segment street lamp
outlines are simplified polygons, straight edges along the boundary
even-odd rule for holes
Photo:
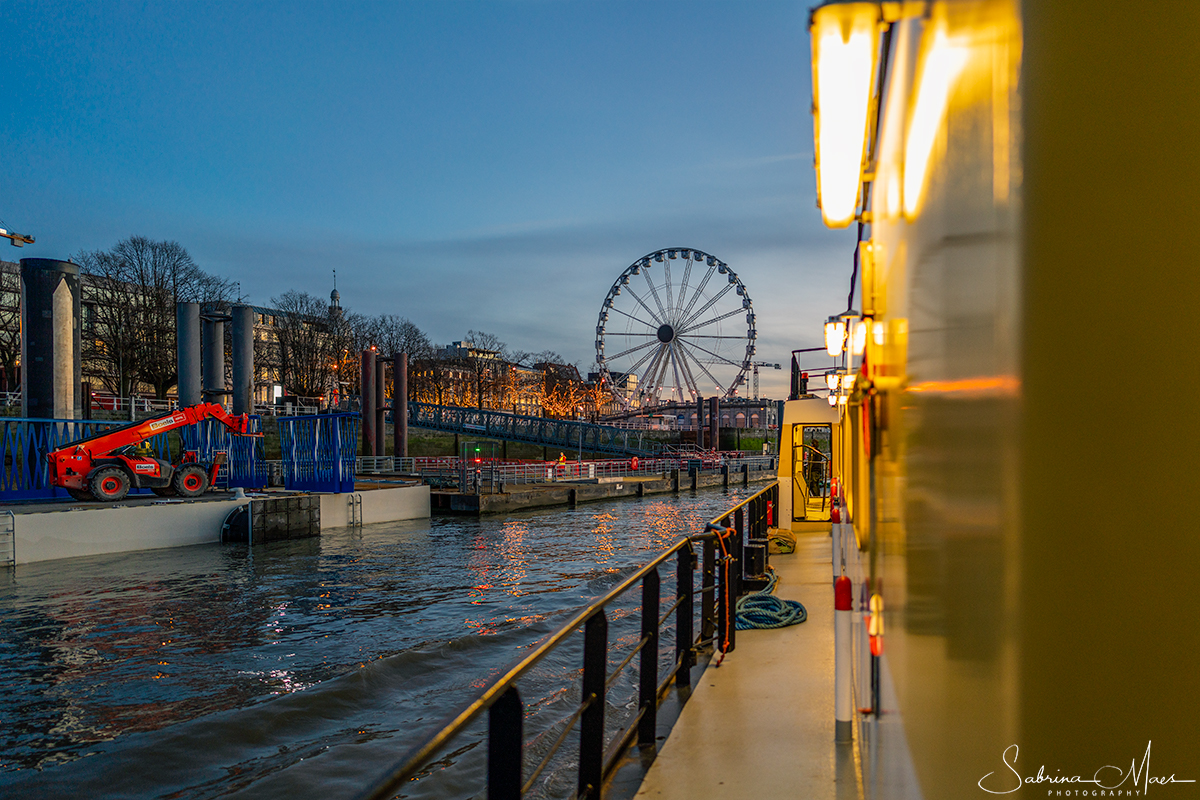
[[[813,104],[818,201],[825,224],[832,228],[846,227],[854,219],[860,191],[872,86],[877,60],[880,5],[868,2],[829,2],[812,11],[809,24],[812,41]]]

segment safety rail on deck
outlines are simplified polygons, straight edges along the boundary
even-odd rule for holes
[[[422,771],[431,759],[486,710],[488,714],[487,797],[511,800],[530,790],[578,722],[580,728],[576,798],[599,800],[604,783],[618,767],[626,750],[634,743],[651,753],[656,745],[657,711],[673,684],[689,690],[696,657],[713,647],[727,654],[736,646],[735,603],[743,585],[740,557],[744,532],[726,525],[710,524],[704,534],[685,537],[584,609],[513,664],[433,735],[419,744],[359,796],[359,800],[387,800]],[[583,626],[581,701],[550,748],[527,778],[523,776],[524,704],[516,685],[517,680]],[[608,626],[605,607],[640,584],[641,590],[641,638],[612,673],[608,675]],[[631,722],[605,745],[606,694],[619,674],[639,655],[638,709]],[[775,482],[717,519],[739,516],[749,507],[752,526],[764,521],[768,499],[778,500]],[[661,681],[659,674],[660,627],[675,613],[674,661]],[[660,567],[672,557],[676,556],[676,597],[664,614],[660,607]],[[695,592],[696,544],[701,544],[701,589]],[[700,634],[694,635],[694,601],[700,596]]]

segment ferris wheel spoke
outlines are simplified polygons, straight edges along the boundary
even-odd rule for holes
[[[736,367],[740,370],[742,368],[742,364],[731,360],[730,359],[715,352],[707,349],[695,342],[688,342],[691,346],[708,354],[719,360]]]
[[[649,274],[649,270],[643,270],[642,273],[645,279],[656,304],[660,311],[663,319],[666,320],[668,316],[666,309],[663,305],[656,288]]]
[[[719,292],[718,292],[679,326],[682,328],[687,329],[700,317],[734,287],[733,283],[727,285]]]
[[[687,285],[692,267],[693,263],[693,259],[689,257],[685,266],[683,277],[678,290],[677,299],[680,306],[683,304],[687,291]]]
[[[673,309],[672,292],[672,285],[670,265],[670,258],[664,261],[665,285],[665,292],[666,302],[665,307],[670,310]]]
[[[670,365],[670,350],[669,345],[664,345],[664,354],[660,365],[659,374],[656,382],[654,394],[657,397],[666,384],[668,372]]]
[[[610,309],[644,325],[653,329],[659,326],[656,324],[647,322],[615,307]],[[655,334],[649,333],[645,335],[653,335]]]
[[[671,350],[671,358],[674,374],[676,387],[679,392],[679,399],[683,401],[683,382],[680,376],[680,369],[675,348],[672,345]]]
[[[696,378],[694,374],[691,374],[691,369],[688,365],[688,356],[684,355],[683,350],[683,342],[672,342],[671,347],[677,348],[676,355],[679,360],[679,367],[683,369],[683,378],[692,394],[697,396],[700,391],[700,387],[696,383]]]
[[[646,395],[653,396],[655,392],[655,385],[659,371],[663,355],[665,351],[665,346],[661,346],[654,352],[654,357],[651,361],[643,376],[642,384],[650,387],[650,391]]]
[[[679,358],[684,375],[689,389],[693,395],[698,395],[699,391],[698,384],[689,366],[688,361],[682,350],[681,342],[678,348],[679,352]]]
[[[696,338],[711,339],[728,339],[745,340],[746,336],[736,335],[712,335],[700,334],[687,333],[678,335],[681,337],[692,339]],[[646,334],[650,336],[654,334]]]
[[[636,374],[637,370],[651,357],[658,351],[652,350],[644,354],[628,368],[622,371],[627,375],[632,374]]]
[[[628,291],[630,295],[638,304],[642,306],[656,322],[652,327],[657,327],[663,323],[659,315],[644,302],[636,293],[632,291],[632,288],[627,286]]]
[[[633,347],[607,358],[606,361],[611,361],[633,353],[644,348],[649,347],[655,344],[657,339]]]
[[[725,389],[721,384],[695,355],[688,352],[687,346],[686,348],[680,340],[679,344],[684,353],[690,356],[692,360],[707,377],[711,380],[718,390],[724,393]]]
[[[747,309],[741,308],[737,308],[733,310],[699,323],[693,324],[683,329],[680,333],[687,333],[691,331],[714,323],[739,314],[745,313]],[[745,338],[743,337],[734,337],[737,338]]]
[[[715,263],[710,266],[700,284],[697,286],[677,322],[681,322],[689,316],[698,299],[702,296],[705,288],[712,276],[718,269]]]

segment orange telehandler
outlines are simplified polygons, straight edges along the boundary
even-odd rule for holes
[[[249,432],[249,415],[230,416],[220,404],[202,403],[168,412],[72,442],[47,454],[51,483],[66,490],[76,500],[118,501],[124,498],[131,488],[150,488],[160,496],[196,497],[206,491],[214,481],[226,454],[218,453],[211,464],[201,464],[196,450],[185,451],[177,464],[153,457],[147,443],[152,436],[209,419],[216,419],[238,436],[259,436],[263,434]]]

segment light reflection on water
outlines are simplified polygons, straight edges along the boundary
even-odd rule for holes
[[[612,587],[629,571],[753,491],[746,490],[686,492],[668,499],[631,500],[485,519],[445,518],[330,532],[320,538],[255,547],[210,545],[22,566],[0,589],[0,791],[14,796],[75,793],[87,797],[228,796],[303,798],[349,796],[432,725],[445,718],[523,650],[563,622],[569,612]],[[523,682],[531,757],[558,737],[545,732],[570,714],[577,700],[578,650],[574,643],[550,656]],[[478,737],[461,742],[453,770],[436,771],[413,787],[409,797],[471,796],[477,792],[484,756]],[[637,640],[636,592],[610,615],[610,640],[631,647]],[[565,768],[549,771],[537,791],[549,796],[569,795],[572,781]],[[609,710],[618,716],[636,704],[633,683],[615,689]],[[664,570],[664,597],[668,591],[673,569]]]

